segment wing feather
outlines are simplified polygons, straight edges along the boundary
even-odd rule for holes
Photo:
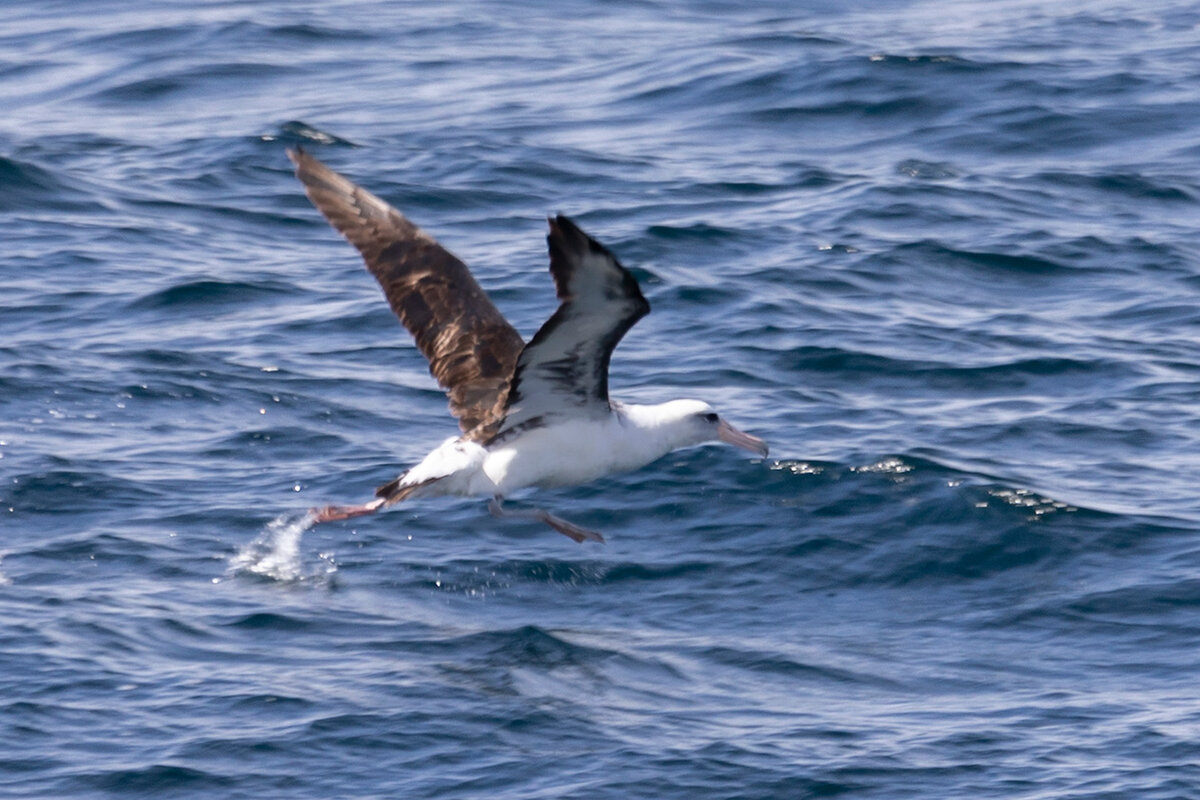
[[[550,269],[561,305],[524,348],[518,360],[507,399],[505,416],[497,432],[497,438],[564,416],[599,418],[611,413],[607,379],[611,354],[627,331],[650,310],[634,276],[605,247],[590,237],[567,217],[560,215],[549,220]]]
[[[391,307],[414,338],[418,348],[428,358],[430,371],[448,394],[450,409],[464,433],[481,439],[491,436],[502,417],[523,341],[475,280],[466,265],[387,203],[332,170],[299,148],[287,152],[312,203],[359,250],[369,271],[379,283]]]

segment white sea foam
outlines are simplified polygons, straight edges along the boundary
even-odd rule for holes
[[[298,517],[294,514],[282,514],[271,521],[260,535],[239,550],[230,560],[231,573],[248,572],[281,581],[298,581],[329,575],[337,567],[331,557],[321,556],[322,565],[321,569],[305,569],[300,544],[303,534],[314,525],[314,518],[307,512]]]

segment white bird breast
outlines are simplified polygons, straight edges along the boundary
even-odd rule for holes
[[[624,427],[614,415],[602,420],[579,420],[532,430],[489,452],[484,461],[482,471],[501,495],[528,486],[548,487],[576,485],[590,482],[606,474],[639,468],[664,454],[636,430]]]

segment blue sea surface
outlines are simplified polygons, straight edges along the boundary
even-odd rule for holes
[[[1200,6],[1157,0],[737,3],[718,0],[567,0],[561,3],[226,0],[8,0],[0,15],[0,796],[7,798],[657,798],[1197,798],[1200,787]],[[355,252],[309,204],[283,151],[299,145],[393,203],[463,259],[526,338],[555,308],[544,240],[547,214],[568,213],[634,270],[653,308],[613,357],[612,394],[637,403],[697,396],[773,447],[768,460],[716,445],[680,451],[635,473],[513,498],[606,533],[608,544],[579,546],[541,524],[489,517],[484,499],[420,499],[371,517],[311,527],[304,511],[313,504],[359,502],[456,430],[442,393]]]

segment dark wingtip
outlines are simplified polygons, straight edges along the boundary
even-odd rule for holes
[[[558,212],[554,217],[548,218],[550,230],[547,239],[553,252],[556,241],[561,244],[565,252],[572,251],[577,255],[581,255],[589,251],[600,253],[615,258],[607,248],[584,231],[572,219]]]
[[[560,213],[556,213],[553,217],[548,217],[549,230],[548,239],[569,237],[577,239],[582,238],[586,240],[588,237],[582,231],[571,219]]]

